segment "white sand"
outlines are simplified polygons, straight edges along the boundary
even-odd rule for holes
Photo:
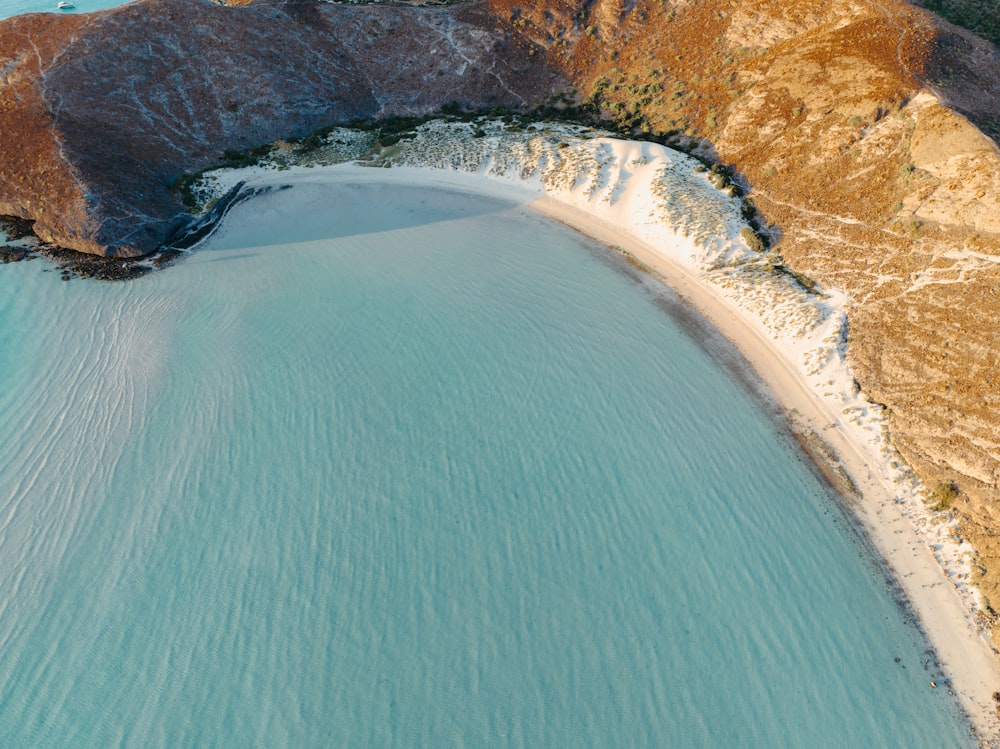
[[[907,596],[937,654],[941,667],[981,737],[1000,739],[1000,728],[991,694],[1000,687],[1000,670],[988,641],[924,538],[920,537],[910,519],[904,515],[896,501],[898,487],[885,485],[871,466],[881,459],[864,446],[857,444],[828,399],[821,397],[811,388],[803,373],[745,312],[738,309],[686,267],[641,242],[625,235],[585,214],[548,198],[537,204],[542,212],[608,244],[619,245],[655,271],[661,278],[740,350],[784,409],[796,413],[796,423],[813,429],[833,449],[861,492],[861,501],[850,506]]]
[[[531,205],[541,213],[633,256],[653,271],[737,347],[795,423],[797,430],[816,433],[833,451],[861,494],[848,498],[852,511],[904,592],[938,656],[940,669],[948,678],[936,687],[954,690],[985,745],[1000,746],[1000,728],[991,694],[1000,688],[1000,665],[976,615],[979,594],[969,583],[970,547],[954,539],[954,521],[927,511],[918,482],[889,444],[881,409],[856,391],[845,357],[845,296],[827,290],[821,295],[809,294],[786,275],[776,274],[740,238],[739,200],[712,186],[690,158],[654,144],[613,140],[575,128],[548,127],[540,131],[510,134],[499,124],[487,125],[488,137],[472,137],[470,125],[430,123],[391,157],[394,169],[342,165],[273,171],[261,167],[213,177],[219,192],[243,178],[251,185],[284,184],[304,180],[400,182],[486,194]]]

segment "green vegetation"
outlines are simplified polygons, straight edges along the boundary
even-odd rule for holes
[[[770,272],[778,276],[785,276],[799,286],[802,290],[811,295],[818,294],[816,281],[784,264],[783,257],[775,250],[771,250],[763,260],[770,267]]]
[[[955,24],[974,32],[996,44],[1000,44],[1000,0],[923,0],[920,4]]]
[[[986,595],[981,593],[980,598],[983,610],[990,616],[995,616],[996,612],[991,603],[989,599]],[[994,694],[994,699],[1000,704],[1000,700],[996,700],[996,694]]]
[[[313,133],[300,141],[298,148],[299,152],[304,153],[308,153],[316,150],[322,146],[324,142],[323,137],[316,133]]]
[[[943,482],[938,484],[930,494],[928,501],[930,508],[935,511],[944,511],[950,509],[958,495],[959,491],[957,485],[951,482]]]
[[[190,211],[195,211],[199,206],[199,200],[194,191],[194,187],[206,173],[223,168],[241,168],[257,165],[273,151],[273,144],[265,144],[250,148],[246,151],[230,150],[225,150],[219,163],[190,174],[182,175],[168,185],[170,190],[179,194],[185,207]]]
[[[403,140],[415,138],[419,127],[432,120],[469,123],[474,138],[486,137],[485,120],[502,120],[505,131],[516,132],[524,130],[534,123],[561,123],[601,129],[624,138],[654,142],[688,154],[701,164],[696,170],[703,172],[714,187],[739,200],[742,217],[747,223],[743,239],[751,249],[763,255],[769,246],[759,212],[735,180],[732,167],[711,161],[698,150],[699,142],[678,130],[654,130],[637,107],[628,108],[620,102],[602,103],[602,93],[614,84],[607,77],[596,80],[589,96],[582,101],[573,89],[552,96],[547,102],[527,112],[516,112],[502,107],[468,108],[457,100],[443,105],[438,112],[424,116],[389,116],[381,119],[363,118],[326,126],[306,135],[251,148],[246,151],[225,150],[218,163],[193,173],[180,176],[169,185],[190,212],[197,213],[207,207],[202,181],[206,174],[219,169],[248,167],[267,164],[273,168],[284,169],[297,163],[337,163],[346,159],[361,159],[374,166],[383,166]],[[629,93],[639,93],[647,100],[666,90],[663,82],[648,82],[626,86]],[[333,136],[337,128],[368,133],[359,149],[343,148],[342,135]],[[618,113],[613,122],[608,121],[609,110]],[[662,71],[652,71],[651,78],[662,77]],[[675,81],[673,91],[685,95]],[[808,281],[801,284],[810,289],[815,285]]]
[[[817,284],[815,280],[798,271],[783,265],[782,268],[783,272],[789,276],[805,291],[811,294],[817,294]]]
[[[169,184],[168,187],[171,191],[180,195],[183,204],[187,210],[194,211],[197,209],[199,202],[193,190],[194,185],[200,180],[209,169],[204,169],[193,173],[183,175]]]
[[[740,237],[750,250],[758,253],[762,253],[766,252],[768,248],[768,244],[765,238],[755,230],[749,226],[743,226],[740,231]]]

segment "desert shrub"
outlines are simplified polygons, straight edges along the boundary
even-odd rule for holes
[[[307,153],[318,149],[323,145],[324,139],[318,135],[314,133],[302,139],[298,147],[298,151],[302,153]]]
[[[198,198],[194,191],[194,186],[201,178],[207,170],[201,170],[195,173],[182,175],[168,185],[168,188],[173,192],[180,195],[183,204],[187,210],[192,212],[197,209],[199,202]]]
[[[740,231],[740,237],[749,249],[757,253],[763,253],[767,251],[768,247],[768,243],[759,233],[749,226],[743,226]]]
[[[935,511],[944,511],[950,509],[958,495],[958,486],[952,482],[941,482],[931,491],[928,503],[931,509]]]
[[[232,149],[228,149],[223,152],[221,163],[221,167],[240,168],[254,165],[270,151],[270,146],[258,146],[246,152]]]
[[[716,189],[723,190],[730,186],[732,183],[730,176],[730,169],[718,163],[710,165],[707,177],[709,181]]]

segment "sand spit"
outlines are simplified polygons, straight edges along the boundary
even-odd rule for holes
[[[984,746],[1000,746],[1000,725],[992,695],[1000,686],[1000,669],[979,616],[979,593],[970,583],[971,546],[957,539],[954,518],[928,510],[923,488],[890,443],[883,410],[860,393],[846,361],[847,335],[846,296],[787,272],[776,255],[755,248],[741,209],[741,199],[715,179],[693,158],[652,143],[619,140],[584,127],[546,125],[511,126],[500,121],[457,123],[435,121],[419,127],[414,136],[381,150],[355,131],[334,131],[309,163],[327,168],[292,165],[277,150],[268,164],[248,169],[212,172],[198,188],[206,205],[244,179],[251,188],[313,180],[404,182],[436,188],[485,193],[523,203],[620,251],[666,283],[731,342],[760,376],[802,443],[840,491],[858,523],[886,565],[936,651],[941,679],[929,663],[928,688],[953,689]]]

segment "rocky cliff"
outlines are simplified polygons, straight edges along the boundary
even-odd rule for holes
[[[127,6],[88,15],[29,14],[0,23],[0,213],[35,219],[35,231],[44,239],[85,252],[122,256],[147,254],[187,220],[178,198],[167,187],[182,174],[216,163],[225,149],[242,149],[292,135],[304,135],[323,125],[365,117],[428,111],[453,100],[471,106],[522,106],[536,102],[565,83],[558,72],[526,54],[510,36],[499,32],[482,6],[434,9],[269,2],[227,9],[204,0],[145,0]]]
[[[472,106],[530,107],[559,92],[640,134],[671,136],[732,167],[771,227],[776,248],[796,271],[851,294],[849,354],[861,387],[890,410],[894,442],[931,487],[955,487],[941,493],[964,518],[963,531],[977,548],[980,585],[988,601],[1000,607],[1000,158],[991,136],[1000,135],[1000,57],[997,48],[902,0],[483,0],[445,7],[253,1],[244,7],[219,7],[202,0],[144,0],[116,10],[85,16],[27,16],[0,22],[0,212],[33,218],[40,236],[83,251],[123,255],[146,253],[185,220],[178,198],[167,187],[177,176],[216,162],[222,149],[238,149],[361,116],[429,112],[454,99]]]

